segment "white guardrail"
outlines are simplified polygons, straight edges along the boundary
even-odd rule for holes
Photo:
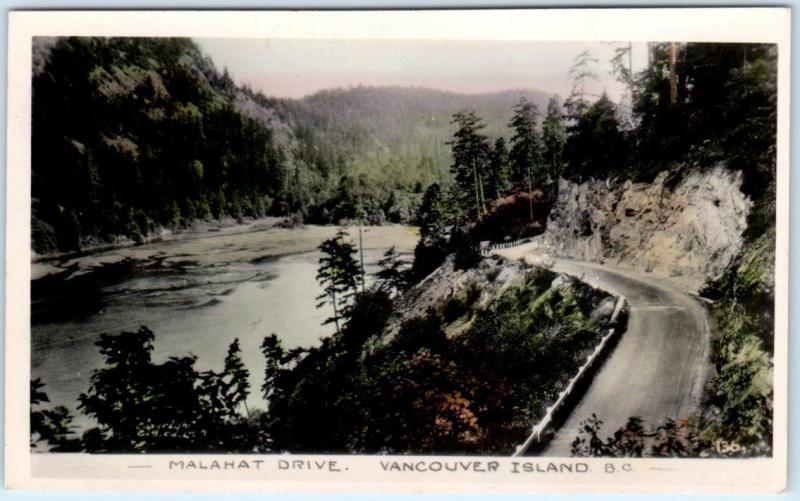
[[[516,457],[525,454],[532,444],[541,442],[542,436],[552,424],[556,413],[562,408],[575,389],[578,384],[601,358],[607,354],[606,352],[613,338],[620,333],[612,327],[600,341],[584,363],[553,404],[547,408],[544,416],[534,425],[530,434],[522,444],[516,447],[512,457]],[[534,236],[520,239],[492,244],[488,242],[481,242],[481,255],[489,255],[493,249],[502,249],[524,244],[533,241]],[[611,324],[615,323],[627,300],[622,296],[618,296],[610,321]]]
[[[533,241],[534,237],[527,237],[519,239],[505,242],[501,242],[492,244],[487,241],[481,243],[480,247],[482,255],[487,255],[493,250],[498,249],[502,249],[524,244]]]
[[[560,394],[555,403],[548,407],[545,414],[540,421],[533,426],[532,431],[523,444],[516,447],[512,457],[520,456],[526,453],[530,446],[541,441],[542,436],[547,429],[552,423],[556,412],[561,408],[575,389],[576,386],[598,360],[603,356],[612,339],[617,333],[616,328],[610,328],[608,333],[604,336],[584,363],[566,387]],[[616,321],[626,302],[624,296],[617,296],[617,300],[610,321],[612,324]]]

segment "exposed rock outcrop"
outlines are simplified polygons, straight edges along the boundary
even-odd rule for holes
[[[536,240],[542,252],[554,256],[606,263],[673,278],[687,290],[697,290],[709,279],[718,278],[741,249],[747,216],[751,203],[741,191],[742,177],[740,172],[730,172],[720,164],[706,171],[690,173],[674,186],[670,186],[667,172],[661,172],[652,183],[589,181],[579,184],[560,180],[558,199],[549,217],[546,232]]]
[[[447,302],[454,299],[463,301],[466,309],[474,306],[485,307],[516,281],[523,277],[528,266],[521,262],[511,262],[499,257],[492,257],[482,260],[478,266],[467,270],[456,270],[453,264],[453,259],[451,255],[444,263],[421,282],[412,288],[399,298],[386,329],[386,339],[391,339],[397,332],[404,321],[417,316],[424,316],[430,308],[441,314]]]

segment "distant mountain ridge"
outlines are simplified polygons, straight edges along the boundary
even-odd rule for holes
[[[389,119],[402,118],[410,120],[427,119],[443,119],[447,124],[454,113],[466,110],[473,110],[487,121],[488,125],[505,129],[512,114],[511,110],[523,97],[541,108],[545,107],[550,95],[534,89],[512,89],[494,92],[478,93],[463,93],[423,87],[379,86],[358,86],[345,89],[339,88],[322,90],[300,99],[280,99],[284,103],[293,103],[307,108],[316,107],[318,115],[339,111],[362,112],[371,117],[385,116],[385,125],[391,125]]]
[[[534,89],[520,89],[486,93],[468,94],[420,87],[376,86],[359,86],[346,89],[329,89],[320,91],[300,99],[269,98],[245,88],[242,93],[252,102],[242,106],[244,112],[256,118],[254,104],[273,113],[261,115],[265,125],[279,130],[288,127],[305,152],[300,158],[310,164],[322,162],[330,165],[349,164],[349,174],[367,173],[377,163],[381,168],[395,170],[398,188],[409,188],[416,182],[428,183],[443,180],[450,163],[448,142],[456,128],[451,123],[453,115],[459,111],[474,110],[487,124],[483,132],[492,139],[501,136],[510,137],[508,124],[513,114],[513,108],[523,98],[537,105],[543,112],[551,95]]]

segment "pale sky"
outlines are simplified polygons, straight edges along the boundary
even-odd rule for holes
[[[612,99],[618,100],[623,87],[609,74],[615,43],[559,42],[392,40],[227,39],[196,39],[202,50],[210,56],[219,70],[226,68],[238,84],[247,84],[268,96],[298,98],[323,89],[391,85],[424,87],[466,93],[474,93],[518,89],[535,89],[565,97],[570,93],[572,84],[567,75],[575,56],[586,49],[599,61],[593,68],[600,79],[588,90],[599,95],[604,89]],[[636,42],[633,47],[634,70],[640,69],[646,62],[646,46]]]

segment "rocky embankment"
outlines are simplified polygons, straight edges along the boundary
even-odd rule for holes
[[[742,174],[729,172],[720,164],[708,170],[690,173],[672,187],[667,172],[661,172],[652,183],[589,181],[580,184],[560,180],[558,199],[549,216],[546,232],[535,241],[541,253],[557,257],[611,264],[670,278],[688,291],[699,290],[707,280],[719,277],[742,248],[747,214],[751,203],[741,190]]]
[[[394,311],[384,332],[384,341],[391,340],[405,322],[415,317],[425,316],[430,311],[445,321],[444,330],[448,337],[454,337],[468,330],[479,316],[509,289],[523,283],[527,274],[536,269],[524,260],[512,260],[496,255],[485,258],[475,267],[464,270],[456,270],[451,256],[422,282],[413,287],[397,300]],[[575,294],[587,297],[587,301],[593,304],[593,308],[587,320],[604,323],[611,317],[615,304],[615,298],[607,294],[579,284],[578,280],[568,275],[555,273],[550,288],[553,292],[573,289]],[[589,298],[594,293],[597,297]]]
[[[403,322],[411,318],[424,315],[431,309],[440,314],[448,302],[459,301],[468,309],[484,307],[524,275],[524,271],[527,266],[522,262],[512,262],[496,256],[484,259],[474,268],[463,270],[454,269],[453,256],[449,256],[444,263],[421,282],[399,297],[385,331],[387,340],[396,334]],[[451,336],[454,330],[462,331],[466,325],[451,325],[447,330]],[[471,323],[468,317],[459,324]]]

